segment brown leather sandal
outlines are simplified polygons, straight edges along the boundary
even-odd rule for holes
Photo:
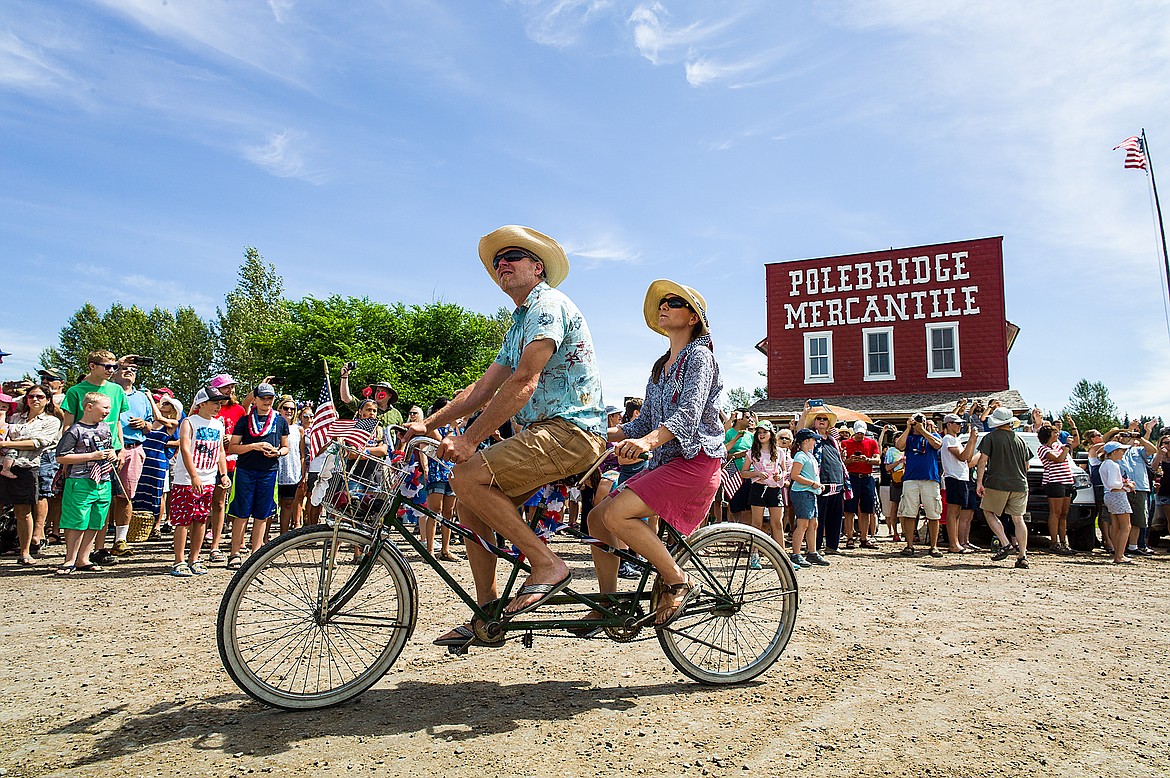
[[[701,591],[701,585],[696,582],[686,581],[681,584],[663,585],[656,611],[655,629],[665,629],[682,614],[686,607]]]

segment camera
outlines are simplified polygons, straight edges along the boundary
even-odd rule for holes
[[[925,416],[921,413],[917,413],[912,416],[912,420],[914,423],[923,424],[926,420]]]
[[[352,371],[356,369],[356,362],[350,361],[345,363],[346,370]]]
[[[272,383],[276,385],[284,384],[287,379],[282,376],[273,376]]]
[[[137,356],[132,360],[132,364],[142,367],[150,367],[154,365],[155,360],[151,357]]]

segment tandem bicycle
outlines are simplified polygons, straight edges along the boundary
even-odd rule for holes
[[[705,684],[740,684],[763,674],[785,650],[795,625],[799,594],[793,567],[783,549],[768,535],[747,525],[726,523],[704,526],[685,538],[662,520],[658,531],[688,577],[701,583],[701,591],[666,628],[655,628],[654,620],[661,584],[653,567],[630,551],[612,548],[572,527],[558,526],[557,534],[601,548],[635,565],[642,573],[632,590],[611,594],[580,592],[569,586],[534,610],[513,616],[504,612],[528,566],[519,555],[424,507],[408,503],[399,490],[411,471],[410,458],[415,450],[434,449],[439,441],[416,437],[391,458],[375,458],[335,442],[312,496],[322,504],[322,523],[292,530],[255,551],[235,574],[224,592],[218,615],[217,640],[223,666],[236,684],[255,700],[283,709],[327,708],[360,695],[376,683],[397,660],[417,625],[419,588],[403,548],[413,550],[472,612],[473,638],[448,650],[459,655],[474,646],[497,647],[517,637],[529,648],[536,634],[583,639],[605,638],[623,643],[656,638],[668,659],[687,677]],[[406,504],[462,537],[465,544],[480,544],[511,567],[500,598],[482,605],[431,555],[398,514]],[[563,483],[571,486],[586,480],[603,460],[599,459],[589,470]],[[357,565],[344,558],[352,548],[364,551]],[[602,618],[584,618],[591,610]],[[749,561],[758,554],[759,569]]]

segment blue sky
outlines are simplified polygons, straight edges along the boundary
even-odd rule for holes
[[[80,304],[192,305],[209,317],[231,285],[245,245],[255,245],[283,273],[289,295],[367,294],[375,300],[423,303],[442,298],[486,313],[508,303],[475,258],[478,237],[503,223],[529,224],[563,241],[573,268],[563,287],[585,312],[596,341],[608,398],[641,393],[648,367],[665,343],[641,323],[641,299],[650,280],[665,276],[697,287],[708,300],[726,386],[761,386],[764,360],[752,347],[765,334],[764,263],[1004,234],[1008,318],[1023,328],[1011,356],[1011,381],[1030,402],[1058,409],[1079,377],[1106,381],[1123,411],[1170,414],[1169,344],[1147,178],[1123,167],[1118,142],[1145,126],[1170,199],[1170,6],[1159,2],[945,2],[941,0],[719,3],[564,0],[459,3],[145,0],[5,1],[0,7],[0,244],[9,282],[0,327],[4,379],[27,371]]]

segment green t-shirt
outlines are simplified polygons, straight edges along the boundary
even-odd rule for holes
[[[728,451],[727,457],[728,461],[735,458],[739,455],[750,450],[752,443],[753,432],[745,429],[740,436]],[[725,446],[733,440],[740,431],[732,427],[725,432]]]
[[[91,392],[97,392],[110,398],[110,411],[105,420],[110,429],[115,451],[123,448],[120,419],[121,414],[129,411],[129,405],[125,392],[121,386],[112,382],[106,382],[100,387],[86,381],[82,381],[67,390],[60,407],[63,412],[73,415],[74,421],[80,422],[84,414],[84,397]]]
[[[1026,492],[1028,488],[1027,476],[1031,453],[1025,441],[1013,431],[1005,427],[1000,427],[981,438],[978,444],[978,451],[988,458],[984,471],[983,484],[984,488],[1012,492]]]

